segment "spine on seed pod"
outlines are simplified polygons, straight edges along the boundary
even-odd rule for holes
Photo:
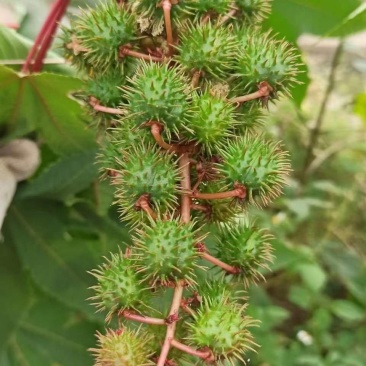
[[[90,272],[97,278],[92,300],[99,310],[106,312],[106,324],[117,316],[121,326],[118,330],[108,329],[105,334],[97,333],[98,345],[94,350],[96,366],[123,365],[191,365],[195,363],[225,365],[243,362],[246,352],[257,348],[249,329],[258,323],[246,314],[248,300],[243,294],[248,286],[263,279],[262,267],[267,269],[273,258],[270,234],[246,216],[249,205],[266,206],[280,195],[290,169],[287,153],[278,142],[267,140],[260,130],[263,124],[263,108],[283,95],[289,95],[298,73],[299,61],[291,45],[261,30],[260,23],[270,12],[270,0],[158,0],[108,1],[84,12],[62,33],[65,55],[79,69],[85,71],[87,76],[84,93],[87,106],[100,133],[102,142],[100,159],[104,173],[115,187],[116,201],[120,209],[121,219],[130,222],[133,244],[124,251],[111,254],[99,268]]]

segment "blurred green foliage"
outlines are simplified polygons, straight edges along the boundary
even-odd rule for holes
[[[65,66],[48,68],[49,73],[25,77],[17,74],[19,67],[0,66],[0,143],[19,136],[28,136],[42,143],[42,165],[34,179],[20,186],[3,228],[4,241],[0,242],[0,366],[28,366],[86,366],[93,363],[86,349],[94,345],[94,331],[102,328],[102,319],[86,301],[93,278],[85,272],[100,264],[101,257],[129,240],[128,231],[119,221],[112,203],[112,192],[107,182],[98,182],[98,167],[94,165],[96,144],[79,105],[68,97],[69,93],[80,88],[82,81],[72,76],[74,72]],[[268,281],[250,289],[250,314],[263,322],[255,331],[256,341],[262,346],[257,354],[248,355],[250,366],[365,366],[366,355],[363,349],[366,342],[366,257],[365,238],[366,216],[366,94],[350,95],[346,113],[337,118],[337,111],[323,124],[319,140],[314,148],[315,157],[305,171],[304,166],[311,121],[316,118],[317,108],[301,109],[309,83],[308,75],[303,73],[304,84],[295,91],[294,102],[281,103],[277,111],[272,108],[267,122],[268,132],[283,140],[292,157],[293,174],[285,195],[268,209],[254,213],[264,225],[270,228],[276,236],[275,247],[276,259],[270,272],[265,274]],[[359,0],[336,1],[328,0],[273,0],[273,16],[265,23],[281,36],[293,41],[303,33],[347,35],[365,28],[366,9]],[[0,28],[0,60],[24,58],[32,43],[27,37],[33,39],[49,9],[50,1],[42,0],[30,3],[24,0],[17,3],[21,24],[19,33]],[[354,111],[364,122],[355,124],[348,121]],[[310,96],[310,103],[320,108],[319,100]],[[87,2],[79,1],[71,4],[85,7]]]

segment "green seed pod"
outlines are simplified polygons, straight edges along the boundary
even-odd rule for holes
[[[156,364],[151,361],[152,351],[149,345],[151,341],[152,337],[147,334],[141,329],[134,331],[124,328],[116,331],[108,330],[106,335],[97,332],[98,343],[99,349],[89,349],[95,356],[95,366],[112,366],[116,365],[125,366],[148,366]]]
[[[223,158],[223,162],[218,164],[218,168],[227,181],[233,183],[238,182],[244,185],[247,190],[247,199],[249,203],[266,205],[279,195],[283,186],[286,181],[286,177],[290,170],[290,165],[287,152],[281,151],[279,143],[266,142],[262,136],[253,136],[247,134],[239,138],[230,142],[221,152]]]
[[[196,21],[200,17],[207,14],[212,15],[217,15],[224,14],[228,12],[230,8],[231,0],[187,0],[186,2],[187,8],[191,13],[195,15]]]
[[[187,99],[190,92],[190,85],[181,68],[176,67],[172,68],[170,64],[145,63],[143,61],[134,78],[130,79],[131,86],[125,88],[125,98],[130,102],[126,107],[135,117],[135,121],[139,124],[153,120],[159,121],[164,125],[167,135],[170,136],[172,132],[179,133],[179,128],[185,125],[185,122],[188,117],[187,110]]]
[[[126,84],[126,78],[125,74],[121,72],[121,70],[117,68],[100,75],[98,75],[94,78],[90,78],[87,82],[86,86],[85,91],[88,96],[93,97],[101,104],[105,106],[112,107],[116,107],[122,104],[122,92],[120,87]]]
[[[264,118],[265,116],[262,108],[257,103],[251,102],[247,102],[240,105],[237,110],[237,122],[234,127],[235,133],[239,135],[244,135],[248,132],[254,132],[254,130],[263,126],[264,124]]]
[[[135,238],[134,242],[137,247],[137,252],[136,252],[139,271],[143,272],[147,279],[155,283],[169,283],[169,281],[185,280],[189,283],[194,283],[193,277],[194,275],[193,271],[196,266],[196,262],[199,255],[194,245],[204,238],[198,237],[197,233],[194,229],[194,223],[184,224],[177,219],[163,220],[160,219],[147,225],[145,224],[137,230],[139,236]]]
[[[293,85],[297,83],[296,77],[298,73],[299,57],[294,48],[287,42],[283,40],[277,40],[268,32],[264,34],[257,29],[252,27],[242,27],[237,32],[237,36],[240,43],[238,51],[237,63],[235,67],[235,74],[237,77],[237,84],[236,91],[241,94],[250,93],[257,91],[259,83],[266,82],[273,88],[270,98],[276,98],[278,93],[289,94],[289,90]]]
[[[110,259],[106,258],[106,262],[97,269],[91,271],[90,273],[97,278],[98,284],[92,287],[96,295],[90,299],[97,301],[94,305],[96,305],[99,311],[108,310],[107,320],[109,321],[114,313],[128,309],[133,309],[137,310],[147,307],[143,304],[147,298],[147,288],[144,288],[136,273],[133,260],[124,256],[121,252],[117,254],[112,254]]]
[[[221,302],[215,303],[206,302],[202,307],[200,307],[194,315],[194,322],[189,325],[190,329],[190,333],[187,338],[192,346],[199,348],[206,347],[212,350],[216,361],[223,362],[228,361],[232,363],[239,360],[243,361],[242,357],[248,350],[252,350],[256,346],[248,329],[256,323],[250,317],[244,316],[245,306],[240,306],[234,303],[228,303],[227,299],[222,299]]]
[[[195,25],[191,24],[185,27],[186,29],[182,32],[178,48],[179,54],[176,59],[189,71],[202,71],[209,76],[221,79],[225,78],[231,71],[234,65],[234,60],[236,56],[237,40],[231,29],[223,26],[217,27],[210,23]]]
[[[251,282],[256,283],[258,279],[263,278],[259,268],[264,268],[268,269],[268,264],[273,261],[272,248],[270,241],[274,238],[264,230],[258,229],[252,224],[241,220],[233,224],[226,224],[221,226],[217,239],[217,257],[226,263],[229,263],[233,266],[241,270],[239,277],[243,279],[247,287]]]
[[[153,145],[141,143],[133,146],[128,150],[123,151],[122,157],[118,160],[119,170],[119,176],[116,177],[115,182],[118,188],[117,195],[117,201],[121,208],[122,214],[125,219],[135,221],[142,220],[147,217],[147,213],[135,206],[137,202],[142,195],[148,195],[152,209],[162,213],[173,206],[176,201],[176,196],[178,192],[177,182],[179,178],[179,170],[172,161],[172,156],[168,154],[162,155]]]
[[[82,55],[82,57],[75,57],[71,60],[76,63],[78,67],[83,67],[85,63],[88,65],[92,65],[94,72],[102,73],[109,68],[118,66],[122,68],[131,60],[128,58],[120,59],[119,54],[119,47],[134,41],[136,37],[136,22],[134,16],[126,10],[115,1],[109,1],[83,13],[75,22],[73,30],[73,37],[74,47],[71,43],[67,47],[67,53],[73,52]]]
[[[190,121],[189,119],[188,127],[194,131],[194,140],[201,144],[204,151],[211,155],[221,146],[226,137],[230,136],[233,128],[236,122],[234,113],[235,109],[234,105],[220,98],[211,95],[211,94],[207,92],[202,95],[194,94],[191,107],[192,109],[192,115]]]
[[[235,2],[236,6],[241,10],[240,16],[244,19],[246,23],[253,24],[258,23],[262,21],[267,18],[271,10],[271,0],[236,0]]]

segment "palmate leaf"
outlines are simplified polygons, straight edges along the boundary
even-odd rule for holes
[[[28,282],[28,278],[22,270],[14,248],[1,242],[0,245],[0,291],[1,295],[0,308],[0,354],[6,345],[8,339],[17,327],[22,319],[24,314],[30,305],[31,297],[30,287]],[[3,364],[0,359],[0,364],[3,365]]]
[[[70,212],[63,204],[53,201],[37,198],[17,202],[11,206],[5,221],[3,230],[5,241],[4,245],[15,247],[23,266],[27,269],[34,282],[44,291],[50,294],[63,303],[86,314],[89,318],[100,319],[95,314],[95,310],[87,300],[92,294],[88,288],[94,284],[94,278],[86,272],[97,266],[103,255],[107,255],[110,250],[117,250],[117,245],[124,244],[114,239],[110,239],[107,246],[98,236],[95,231],[89,230],[90,233],[86,233],[88,226],[81,222],[81,229],[75,224],[70,226],[71,219],[69,218]],[[120,239],[122,241],[125,229],[121,226]]]
[[[265,26],[273,28],[277,32],[294,42],[302,33],[309,33],[324,36],[335,29],[340,25],[361,5],[359,0],[336,1],[330,0],[324,0],[320,1],[312,0],[275,0],[272,4],[272,11],[271,15],[265,22]],[[345,27],[342,36],[348,35]],[[352,28],[348,30],[352,32]]]
[[[22,198],[39,196],[52,198],[59,200],[64,200],[88,187],[93,180],[97,179],[98,175],[98,167],[95,163],[96,149],[90,149],[85,151],[62,157],[58,160],[47,167],[33,180],[22,189],[18,191],[17,196]]]
[[[89,148],[95,147],[95,137],[82,121],[82,112],[80,106],[67,96],[71,91],[79,89],[82,83],[80,79],[48,73],[29,75],[19,75],[11,69],[0,66],[0,99],[2,103],[0,111],[0,126],[4,125],[8,140],[15,136],[21,136],[37,130],[42,140],[58,155],[66,155]]]
[[[92,364],[92,359],[87,349],[95,344],[95,340],[93,335],[99,325],[86,320],[81,314],[69,309],[58,302],[43,294],[37,292],[32,306],[29,310],[26,316],[20,319],[17,330],[13,334],[6,344],[7,348],[0,354],[0,364],[3,366],[44,366],[49,365],[68,366],[73,365],[84,366],[88,366]]]

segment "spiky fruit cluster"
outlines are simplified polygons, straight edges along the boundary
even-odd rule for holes
[[[122,219],[129,223],[133,232],[132,243],[124,253],[113,254],[99,269],[91,271],[96,279],[93,298],[98,308],[107,312],[107,322],[117,315],[122,328],[116,332],[109,330],[106,335],[99,334],[99,348],[94,350],[97,366],[121,365],[196,365],[198,357],[203,364],[233,365],[256,346],[249,330],[256,322],[246,315],[247,300],[242,293],[249,285],[262,279],[272,258],[271,235],[243,219],[244,210],[252,204],[261,206],[271,203],[281,192],[290,169],[287,157],[280,144],[267,139],[258,130],[263,124],[263,107],[283,94],[287,94],[296,81],[298,63],[296,53],[289,44],[261,31],[260,23],[269,13],[269,0],[152,0],[122,1],[108,0],[105,4],[89,10],[73,21],[71,30],[66,29],[63,37],[66,57],[87,74],[87,87],[85,91],[93,119],[106,122],[99,125],[101,148],[100,158],[105,176],[109,176],[116,189],[115,193]],[[206,238],[214,225],[217,231],[214,241]],[[142,323],[137,331],[134,323]]]

